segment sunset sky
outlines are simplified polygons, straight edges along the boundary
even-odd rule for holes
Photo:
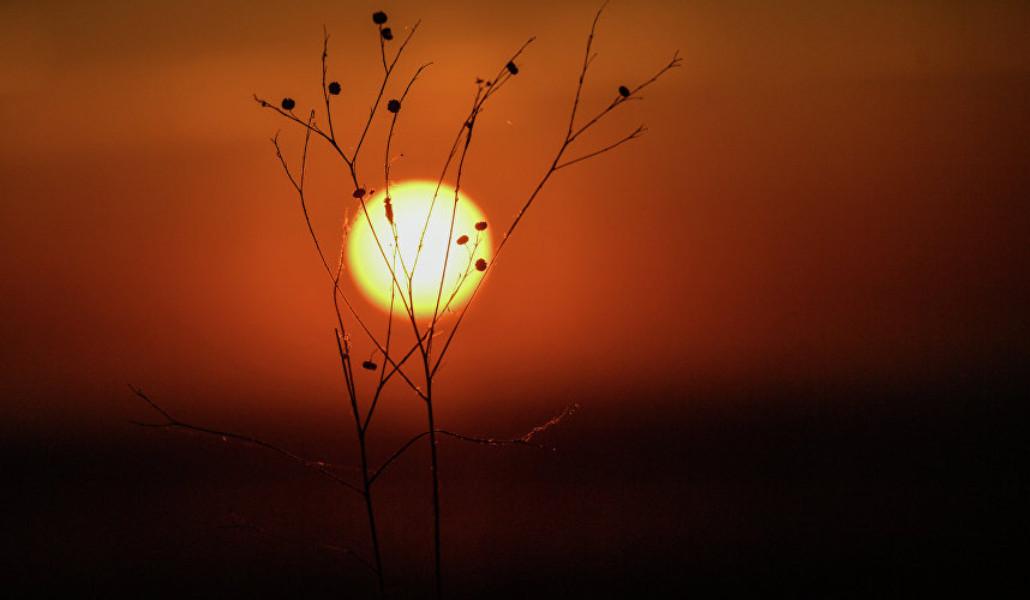
[[[960,563],[1007,535],[979,517],[1006,502],[1013,426],[1005,416],[1026,379],[1030,296],[1027,233],[1030,229],[1030,9],[1016,2],[622,1],[612,2],[601,22],[583,102],[587,114],[655,72],[678,50],[684,62],[591,134],[583,149],[601,146],[645,123],[644,137],[558,175],[528,214],[471,310],[440,379],[439,419],[447,428],[489,435],[518,435],[576,401],[582,411],[547,435],[555,453],[447,445],[443,460],[445,532],[453,590],[498,590],[502,581],[547,582],[564,570],[579,582],[618,581],[680,589],[728,581],[765,588],[849,581],[851,591],[901,571],[925,575]],[[211,580],[217,564],[236,574],[217,585],[246,587],[288,553],[272,541],[204,535],[235,511],[296,537],[365,544],[357,509],[260,451],[134,428],[126,421],[150,417],[125,384],[140,386],[181,417],[259,434],[344,463],[355,458],[332,333],[334,318],[324,274],[269,139],[279,129],[289,159],[296,160],[303,132],[253,103],[253,94],[319,108],[322,25],[330,32],[329,76],[343,84],[334,117],[347,139],[356,137],[382,71],[371,13],[382,8],[398,34],[422,19],[390,89],[395,97],[418,64],[433,61],[405,102],[395,139],[394,180],[435,178],[475,91],[475,77],[493,74],[527,38],[536,36],[513,79],[484,113],[461,186],[498,229],[508,225],[560,145],[595,2],[111,2],[48,1],[0,4],[0,305],[2,311],[0,438],[18,483],[10,514],[23,515],[5,549],[30,583],[55,578],[104,588],[152,558],[167,572]],[[315,144],[310,165],[311,207],[318,234],[331,242],[355,207],[345,172],[323,144]],[[404,585],[420,586],[428,576],[424,505],[384,525],[388,553]],[[376,450],[384,455],[421,427],[422,406],[398,387],[384,408]],[[403,515],[425,484],[424,456],[412,454],[384,497],[384,513]],[[354,564],[296,561],[285,570],[302,581],[367,580]],[[363,169],[380,186],[386,114],[375,117]],[[381,313],[351,289],[360,311],[381,322]]]

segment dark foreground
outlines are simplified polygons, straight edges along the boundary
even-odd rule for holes
[[[1025,388],[1017,375],[964,375],[936,382],[790,386],[775,390],[620,391],[611,398],[583,398],[584,410],[546,437],[558,451],[470,446],[443,442],[443,475],[446,588],[455,597],[672,596],[748,596],[769,593],[814,597],[870,597],[959,590],[982,592],[1022,580],[1014,555],[1024,540],[1027,519],[1017,503],[1016,439],[1022,428],[1011,411]],[[346,545],[366,554],[366,535],[358,501],[339,489],[259,451],[186,435],[137,430],[127,426],[102,437],[64,433],[4,439],[3,579],[6,588],[39,594],[71,589],[75,596],[107,597],[119,594],[198,596],[284,595],[366,597],[372,580],[357,560],[319,545]],[[423,455],[414,452],[391,473],[378,497],[391,595],[418,596],[430,589],[428,482]],[[286,432],[312,447],[334,443],[336,433],[319,430],[308,435]]]

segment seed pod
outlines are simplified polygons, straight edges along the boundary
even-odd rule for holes
[[[366,194],[366,190],[363,188],[358,188],[353,192],[352,196],[357,199],[359,199],[363,198]]]
[[[511,75],[517,75],[519,71],[518,67],[517,67],[513,61],[509,61],[506,66],[506,68]]]
[[[290,111],[295,107],[295,101],[291,98],[287,97],[282,100],[281,105],[283,109]]]
[[[461,235],[461,236],[457,238],[456,242],[458,245],[462,245],[466,244],[469,240],[469,237],[466,235]]]
[[[618,91],[620,95],[624,98],[629,97],[630,93],[630,92],[629,88],[624,85],[620,86],[619,85]]]
[[[391,200],[389,197],[385,201],[385,211],[387,219],[390,224],[394,224],[394,215]]]
[[[475,266],[478,271],[482,272],[486,270],[487,266],[487,260],[481,258],[476,261]]]
[[[390,112],[395,114],[398,113],[401,107],[399,100],[395,99],[391,99],[387,105],[387,110]]]
[[[372,17],[374,24],[381,25],[387,22],[387,16],[385,12],[381,11],[376,11],[378,12],[373,13]]]
[[[328,85],[328,90],[331,95],[339,95],[341,92],[341,83],[334,81]]]
[[[486,230],[488,226],[487,222],[483,221],[475,223],[475,229],[478,231],[482,231]]]
[[[381,30],[381,35],[383,39],[389,41],[393,39],[393,34],[391,28],[387,27]]]
[[[362,362],[362,367],[367,370],[376,370],[378,365],[374,362],[370,360],[366,360]]]

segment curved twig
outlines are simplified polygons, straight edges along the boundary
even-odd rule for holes
[[[313,470],[352,491],[363,496],[364,492],[359,488],[336,475],[328,469],[330,465],[326,462],[306,459],[292,452],[260,439],[249,435],[213,429],[184,422],[174,417],[154,401],[140,389],[129,384],[130,390],[138,397],[145,401],[148,405],[165,419],[165,423],[153,423],[134,421],[129,422],[140,427],[187,430],[221,438],[225,440],[233,440],[267,449],[303,466]]]
[[[435,433],[463,441],[478,444],[495,446],[510,445],[532,446],[538,448],[545,448],[542,444],[533,443],[533,439],[538,435],[558,424],[567,417],[575,413],[579,408],[579,403],[573,403],[568,406],[559,414],[540,425],[536,426],[522,436],[515,438],[497,438],[472,436],[436,428]],[[430,431],[424,431],[411,438],[389,456],[378,469],[374,471],[369,480],[370,484],[376,481],[378,477],[384,473],[387,468],[404,454],[411,446],[424,437],[430,435]]]

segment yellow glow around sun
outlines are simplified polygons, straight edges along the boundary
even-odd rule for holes
[[[368,220],[360,205],[351,220],[352,224],[346,243],[346,261],[351,276],[362,293],[379,308],[390,310],[392,275],[383,254],[392,264],[407,301],[409,295],[408,276],[415,267],[410,287],[410,294],[417,318],[430,318],[436,308],[448,242],[455,191],[452,186],[441,185],[427,228],[421,253],[418,247],[437,183],[428,181],[409,181],[389,186],[396,237],[387,216],[385,191],[381,191],[365,200]],[[477,223],[485,224],[485,215],[464,193],[460,193],[454,220],[454,225],[439,311],[458,309],[464,304],[483,274],[480,270],[493,258],[489,229],[477,229]],[[403,316],[405,309],[398,293],[395,299],[395,310]],[[369,225],[369,218],[373,223],[375,234]]]

